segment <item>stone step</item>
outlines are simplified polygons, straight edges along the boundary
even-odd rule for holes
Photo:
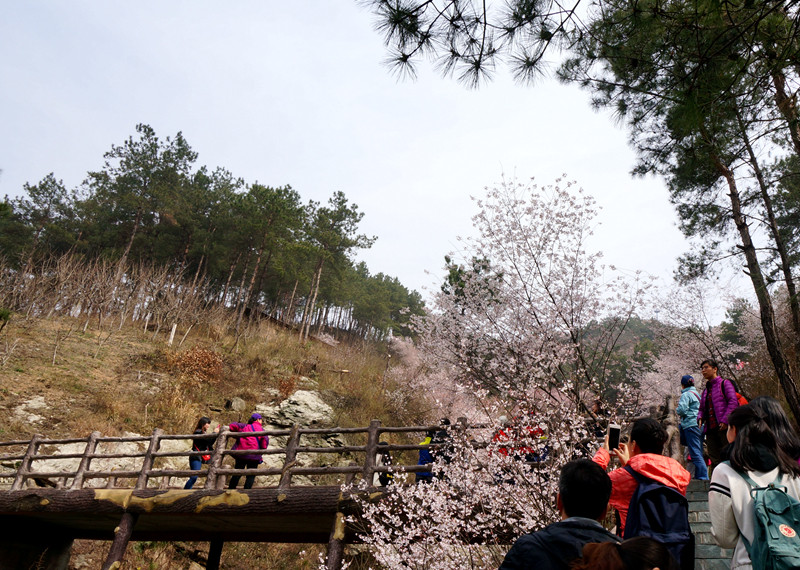
[[[692,480],[688,486],[686,495],[689,502],[689,519],[692,530],[695,536],[695,570],[714,570],[729,569],[733,553],[733,549],[723,549],[717,545],[711,533],[711,527],[708,500],[709,481]]]
[[[694,566],[695,570],[730,570],[730,559],[723,560],[721,559],[696,559]]]

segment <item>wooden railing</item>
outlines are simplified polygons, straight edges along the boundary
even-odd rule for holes
[[[358,475],[370,482],[375,474],[389,471],[411,473],[431,470],[430,466],[413,464],[375,465],[382,434],[422,434],[439,426],[382,427],[380,421],[374,420],[366,427],[342,428],[299,428],[250,432],[231,432],[224,428],[218,433],[207,469],[196,470],[159,467],[159,460],[165,458],[187,458],[207,454],[207,451],[161,451],[162,442],[173,440],[186,440],[188,449],[194,439],[209,438],[209,435],[167,434],[156,428],[150,436],[107,437],[95,432],[84,438],[49,439],[37,434],[29,440],[0,442],[0,480],[13,479],[9,490],[21,490],[32,480],[39,486],[47,486],[63,489],[81,489],[85,486],[97,488],[88,481],[103,479],[102,487],[143,489],[154,486],[151,481],[159,479],[158,488],[168,488],[172,478],[205,477],[204,489],[223,489],[226,476],[239,475],[274,476],[277,480],[274,485],[261,486],[284,488],[292,486],[293,475],[310,476],[341,475],[351,478]],[[225,458],[241,455],[284,455],[281,467],[250,469],[234,469],[223,465]],[[298,454],[320,455],[325,454],[365,454],[361,463],[347,465],[301,465],[298,461]],[[311,446],[301,444],[304,436],[338,435],[350,436],[366,435],[365,445]],[[261,435],[272,438],[267,450],[227,450],[230,440]],[[92,469],[92,462],[99,459],[126,459],[141,460],[141,467],[134,469]],[[125,443],[147,444],[146,451],[107,453],[98,452],[99,447]],[[46,470],[36,469],[36,463],[81,459],[75,471],[60,470],[50,467]],[[41,447],[60,446],[85,442],[83,453],[41,453]],[[380,451],[387,451],[394,456],[399,452],[420,450],[430,446],[415,444],[380,445]],[[485,426],[470,426],[460,423],[452,427],[456,430],[473,430]],[[273,445],[274,438],[287,438],[284,448]]]

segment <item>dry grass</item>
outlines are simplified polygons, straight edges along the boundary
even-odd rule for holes
[[[218,412],[229,398],[241,397],[250,409],[259,403],[273,403],[311,382],[334,409],[338,426],[365,426],[374,418],[388,425],[423,423],[421,415],[413,411],[413,402],[392,403],[386,394],[395,388],[385,380],[387,358],[383,349],[369,344],[331,346],[315,342],[299,343],[297,336],[264,324],[253,326],[238,340],[223,329],[194,329],[181,348],[166,345],[167,330],[154,339],[138,325],[125,327],[109,335],[107,329],[98,332],[69,317],[25,320],[15,314],[0,335],[0,348],[13,345],[13,351],[0,359],[0,440],[24,439],[37,432],[49,437],[83,437],[96,430],[108,436],[131,432],[149,435],[156,426],[170,433],[189,433],[200,415],[209,415],[222,422],[243,420],[237,412]],[[232,569],[257,567],[278,569],[313,568],[324,545],[240,544],[225,545],[223,567]],[[208,551],[204,543],[147,543],[132,544],[122,568],[188,568]],[[87,556],[99,566],[109,543],[77,541],[74,556]],[[46,407],[17,413],[36,398],[43,398]],[[32,414],[42,417],[38,422],[27,419]],[[356,560],[352,568],[362,567]]]

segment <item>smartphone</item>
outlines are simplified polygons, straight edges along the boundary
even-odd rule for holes
[[[619,448],[620,436],[620,425],[611,422],[608,426],[608,440],[609,450],[613,450]]]

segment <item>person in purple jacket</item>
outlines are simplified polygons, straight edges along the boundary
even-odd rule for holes
[[[727,444],[728,415],[739,405],[735,389],[732,382],[719,377],[717,363],[713,360],[704,360],[701,364],[701,372],[706,381],[706,385],[702,393],[698,418],[698,423],[703,426],[708,453],[712,468],[721,462],[723,449]]]
[[[267,449],[269,440],[267,436],[262,435],[260,436],[247,436],[238,438],[232,449],[233,450],[248,450]],[[262,415],[253,412],[247,424],[236,422],[229,424],[230,431],[237,432],[259,432],[264,430],[261,423]],[[235,469],[256,469],[259,464],[263,462],[263,456],[260,454],[243,454],[235,456]],[[255,475],[246,475],[244,489],[251,489],[255,480]],[[240,475],[232,475],[228,489],[235,489],[237,486],[241,477]]]

